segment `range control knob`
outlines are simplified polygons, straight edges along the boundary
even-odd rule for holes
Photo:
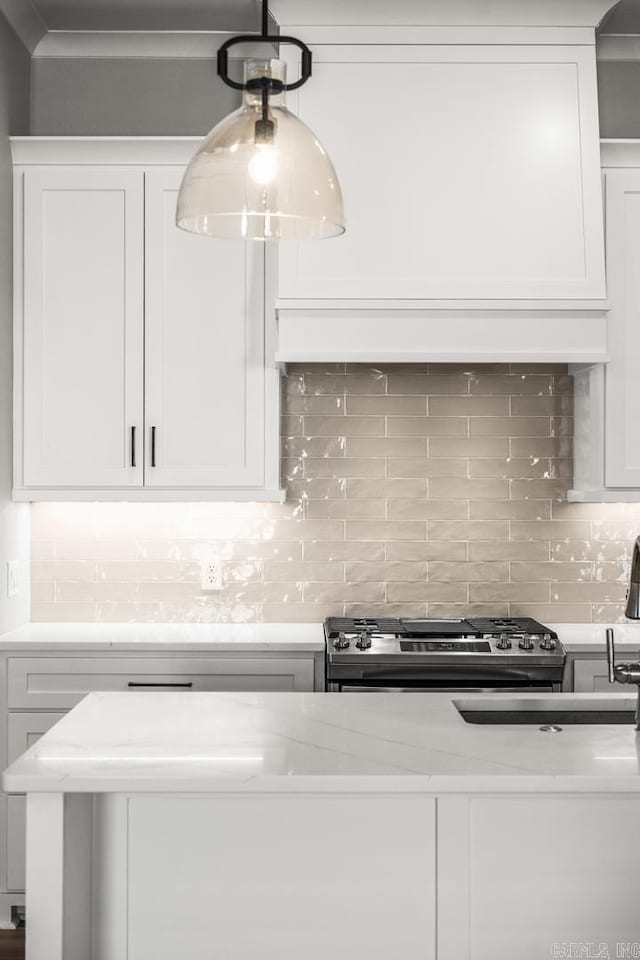
[[[546,651],[551,651],[555,650],[557,645],[556,640],[552,638],[549,634],[544,634],[544,635],[540,643],[541,648]]]
[[[356,647],[361,650],[369,649],[372,645],[372,641],[370,635],[366,631],[360,632],[360,634],[356,642]]]
[[[496,642],[496,648],[502,650],[506,650],[511,649],[512,645],[511,639],[509,637],[506,633],[502,633]]]
[[[337,637],[333,640],[333,644],[334,648],[341,650],[342,649],[347,649],[350,645],[350,638],[346,637],[344,633],[340,632]]]
[[[527,636],[522,636],[519,641],[519,648],[526,651],[530,651],[534,649],[534,642],[532,638]]]

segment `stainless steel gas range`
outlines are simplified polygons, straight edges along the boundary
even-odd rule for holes
[[[332,618],[325,620],[327,690],[332,691],[357,692],[378,691],[402,692],[419,691],[476,691],[537,690],[549,692],[560,690],[566,654],[555,632],[530,618],[477,618],[444,620],[399,618]]]

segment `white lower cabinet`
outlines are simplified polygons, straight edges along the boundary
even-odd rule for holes
[[[214,658],[180,658],[96,657],[50,658],[46,657],[10,658],[8,662],[8,694],[9,708],[44,709],[68,709],[78,703],[87,693],[95,691],[145,692],[276,691],[310,691],[314,689],[314,658],[298,659],[268,656],[243,658],[227,656]]]
[[[98,691],[126,692],[151,694],[155,692],[204,692],[211,691],[310,692],[324,687],[324,668],[323,653],[279,653],[275,652],[238,654],[178,655],[91,654],[85,651],[82,655],[60,654],[18,655],[10,652],[0,657],[0,676],[6,676],[7,697],[0,711],[4,764],[12,762],[33,744],[88,693]],[[5,814],[0,820],[0,850],[4,850],[5,863],[0,865],[0,922],[10,920],[12,906],[23,903],[25,884],[25,797],[20,795],[4,796],[0,808]]]
[[[573,691],[577,693],[620,693],[624,692],[628,694],[634,692],[629,688],[625,688],[619,685],[613,687],[609,681],[607,660],[604,656],[597,659],[576,659],[573,664]]]
[[[441,881],[438,885],[438,960],[538,960],[555,957],[630,957],[640,941],[640,916],[636,900],[640,883],[638,794],[553,796],[543,794],[526,796],[486,796],[441,798],[438,802],[438,868]]]
[[[563,692],[588,693],[606,693],[610,695],[619,695],[633,698],[635,694],[635,688],[617,683],[613,684],[609,683],[607,655],[603,652],[590,655],[568,653],[563,680]],[[618,651],[616,658],[618,662],[634,661],[638,659],[636,648],[632,652],[624,652]]]
[[[15,405],[14,498],[31,500],[126,499],[279,500],[279,374],[274,362],[273,310],[266,311],[265,245],[216,240],[187,233],[175,225],[176,200],[183,172],[199,141],[46,141],[13,139],[15,210]]]

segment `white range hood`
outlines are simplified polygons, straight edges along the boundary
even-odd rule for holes
[[[607,360],[607,318],[594,28],[613,4],[610,0],[411,0],[294,0],[273,0],[273,10],[283,33],[298,35],[313,48],[313,79],[291,97],[290,105],[317,133],[335,163],[345,196],[348,229],[344,237],[319,243],[280,243],[277,285],[278,359],[282,361],[532,360],[582,363]],[[295,53],[289,72],[296,75]]]

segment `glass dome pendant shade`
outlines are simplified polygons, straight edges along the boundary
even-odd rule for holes
[[[244,92],[242,106],[219,123],[208,135],[192,159],[185,173],[178,197],[176,223],[184,230],[210,237],[264,240],[294,239],[321,239],[341,235],[345,229],[342,196],[338,179],[329,157],[311,130],[285,107],[285,92],[305,83],[311,72],[311,53],[305,45],[293,38],[268,36],[268,10],[265,2],[263,6],[263,29],[260,35],[233,38],[225,43],[218,53],[218,71],[224,82]],[[286,84],[286,65],[280,60],[250,60],[246,62],[243,84],[232,81],[227,73],[227,50],[234,42],[291,42],[302,49],[302,75],[295,83]]]

